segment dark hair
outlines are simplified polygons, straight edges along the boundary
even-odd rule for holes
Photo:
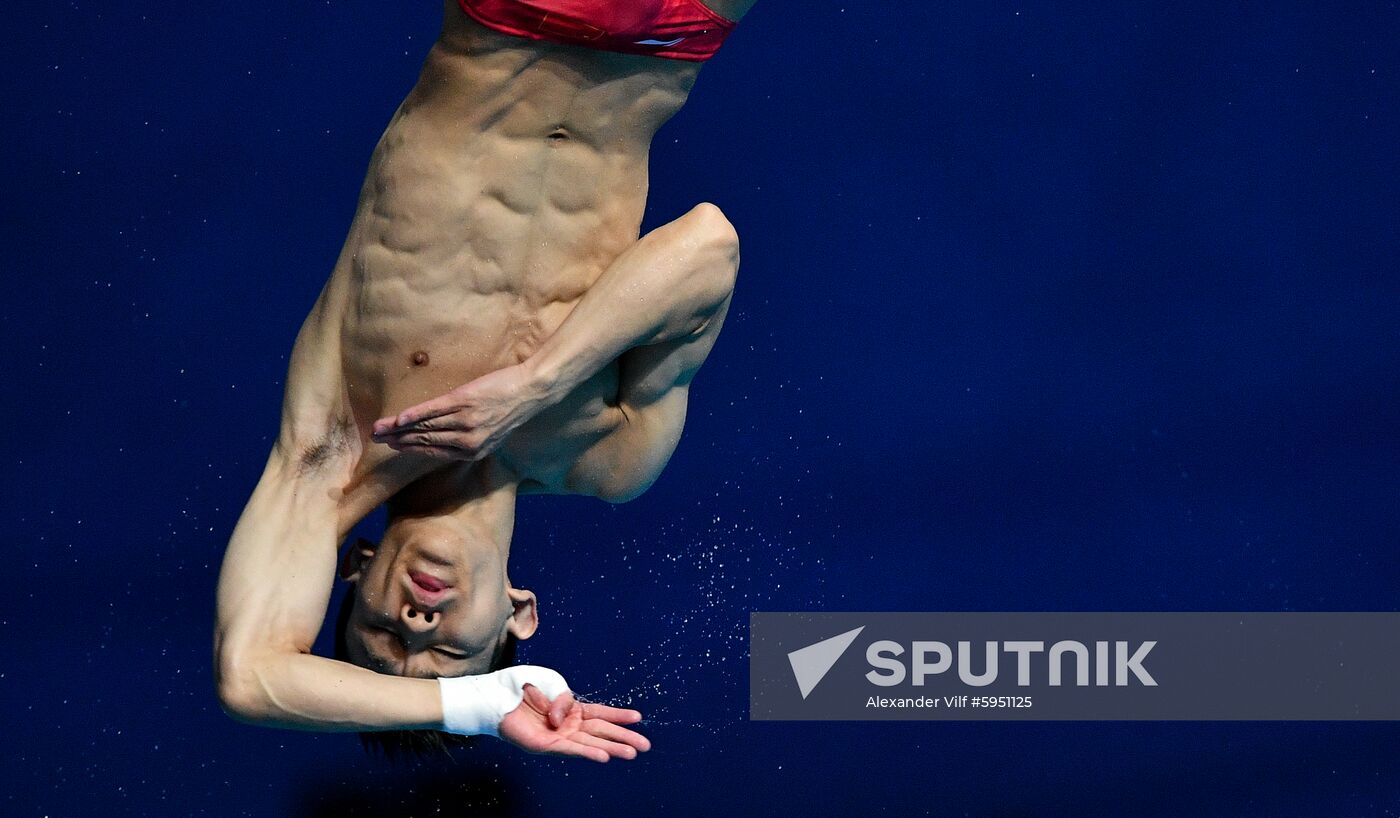
[[[473,746],[478,737],[459,735],[432,730],[394,730],[365,732],[358,733],[361,743],[367,752],[377,752],[392,760],[405,756],[423,757],[437,753],[446,753],[453,748]],[[355,594],[353,588],[344,596],[338,611],[334,635],[336,660],[349,662],[347,643],[348,624],[353,607]],[[515,665],[517,660],[518,639],[509,632],[488,670],[493,671]]]

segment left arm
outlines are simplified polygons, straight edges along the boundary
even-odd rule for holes
[[[630,349],[620,357],[617,410],[621,417],[618,427],[594,444],[574,462],[564,481],[569,492],[589,495],[615,503],[630,501],[646,491],[661,473],[678,444],[687,415],[690,384],[712,350],[727,314],[730,300],[727,296],[719,309],[698,332],[674,340]]]
[[[704,336],[706,329],[727,304],[739,263],[737,234],[717,206],[703,202],[676,220],[653,230],[621,254],[588,290],[557,330],[523,363],[487,374],[445,395],[374,423],[375,440],[393,448],[473,461],[489,454],[515,429],[546,408],[559,402],[572,390],[629,350],[684,343]]]

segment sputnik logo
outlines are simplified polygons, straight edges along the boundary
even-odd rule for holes
[[[801,694],[804,700],[840,658],[864,628],[863,626],[788,653],[787,655]]]

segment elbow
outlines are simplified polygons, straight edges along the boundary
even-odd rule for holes
[[[244,657],[221,657],[216,666],[216,691],[221,706],[225,713],[237,721],[252,724],[264,723],[270,720],[267,704],[268,700],[257,680],[259,675],[250,660]]]
[[[218,686],[218,697],[222,708],[227,715],[237,721],[249,724],[256,724],[264,720],[254,703],[254,698],[244,689],[237,685],[221,682]]]
[[[236,684],[221,681],[217,686],[217,694],[222,709],[231,718],[238,722],[253,724],[261,721],[253,698],[246,689]]]

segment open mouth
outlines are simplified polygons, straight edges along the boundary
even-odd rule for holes
[[[408,572],[410,579],[416,587],[429,594],[440,594],[451,587],[447,582],[424,572],[414,570]]]

